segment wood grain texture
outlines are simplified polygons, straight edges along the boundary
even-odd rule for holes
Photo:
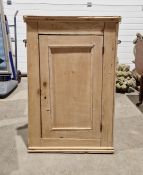
[[[56,152],[101,153],[113,153],[113,128],[114,106],[115,74],[115,67],[117,47],[118,25],[119,17],[112,18],[88,17],[71,17],[71,22],[66,20],[70,18],[62,17],[35,17],[30,17],[26,19],[28,30],[28,50],[29,104],[29,144],[28,146],[29,152]]]
[[[103,81],[102,100],[102,122],[103,128],[101,142],[101,146],[113,146],[113,125],[114,107],[114,103],[115,85],[115,70],[116,54],[117,40],[117,36],[116,31],[117,33],[117,28],[116,23],[105,23],[104,36],[104,46],[103,65]]]
[[[85,139],[93,138],[95,139],[100,137],[101,106],[101,98],[102,76],[102,51],[103,37],[99,36],[87,35],[78,36],[76,35],[70,36],[68,35],[60,36],[40,35],[40,51],[41,83],[42,91],[41,95],[42,103],[42,136],[45,138],[79,138],[87,138]],[[97,86],[98,80],[99,82]],[[46,85],[45,87],[44,82]]]
[[[23,17],[25,22],[30,21],[56,21],[56,22],[59,21],[70,22],[68,21],[73,22],[97,22],[101,21],[105,22],[103,21],[110,22],[119,22],[121,21],[121,17],[119,16],[25,16]]]
[[[78,22],[78,24],[75,20],[75,22],[71,22],[70,19],[67,21],[60,21],[55,23],[55,21],[50,21],[47,23],[46,21],[42,21],[38,22],[38,33],[41,34],[72,34],[89,34],[103,35],[104,22],[93,22],[95,23],[88,21],[90,22]]]
[[[29,153],[38,152],[36,153],[40,152],[55,153],[55,152],[58,153],[85,153],[83,154],[87,153],[86,154],[90,153],[94,154],[92,153],[100,153],[98,154],[104,153],[109,154],[114,153],[114,148],[112,147],[96,147],[88,148],[90,147],[80,148],[67,148],[65,147],[64,149],[59,147],[54,149],[52,146],[52,148],[42,147],[29,147],[28,150]]]
[[[37,24],[36,22],[32,22],[27,25],[27,43],[28,67],[28,116],[29,114],[28,121],[28,139],[29,137],[28,144],[30,146],[37,146],[38,144],[39,139],[41,136],[41,125],[40,114],[41,116],[40,107],[40,86],[39,81],[40,83],[39,76],[39,56],[38,41]]]

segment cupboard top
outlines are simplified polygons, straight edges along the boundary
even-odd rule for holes
[[[97,22],[95,21],[100,22],[101,20],[101,22],[105,21],[103,22],[119,22],[121,21],[121,17],[119,16],[24,16],[24,20],[25,22],[32,21],[40,21],[38,20],[42,21],[40,20],[45,21],[45,20],[48,21],[64,21],[71,22],[75,21],[74,22],[78,21],[89,22]]]

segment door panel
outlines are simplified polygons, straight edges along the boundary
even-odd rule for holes
[[[50,54],[49,58],[51,63],[50,75],[52,75],[50,80],[53,85],[52,95],[51,98],[53,98],[51,106],[53,110],[51,112],[53,121],[52,122],[51,129],[60,129],[64,130],[71,129],[92,129],[92,108],[91,110],[92,103],[91,72],[91,47],[84,48],[79,46],[79,47],[73,46],[75,47],[64,47],[56,48],[49,48]],[[86,69],[86,74],[85,72]]]
[[[75,35],[39,35],[40,58],[41,92],[41,120],[42,126],[41,133],[41,137],[45,139],[57,139],[60,145],[66,141],[66,139],[72,139],[73,145],[80,141],[82,146],[86,139],[86,144],[88,139],[92,140],[94,141],[90,143],[100,143],[93,140],[100,139],[101,106],[102,74],[102,50],[103,38],[102,36],[88,35],[84,35],[79,36]]]

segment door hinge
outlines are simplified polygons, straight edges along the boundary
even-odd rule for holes
[[[104,45],[102,48],[102,54],[104,54]]]
[[[100,132],[102,132],[102,123],[100,123]]]

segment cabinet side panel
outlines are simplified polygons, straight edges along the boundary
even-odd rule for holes
[[[103,83],[102,102],[102,133],[101,146],[113,146],[113,126],[114,108],[114,104],[115,86],[115,69],[116,55],[117,37],[117,27],[118,29],[117,23],[105,23],[104,38],[104,46],[103,65]]]
[[[27,59],[28,65],[28,111],[29,115],[28,120],[28,138],[29,138],[28,142],[28,146],[34,146],[38,145],[37,141],[40,139],[41,135],[40,122],[41,124],[40,117],[40,94],[39,75],[39,56],[38,43],[37,24],[36,22],[30,22],[28,23],[27,24],[27,51],[28,61]]]

